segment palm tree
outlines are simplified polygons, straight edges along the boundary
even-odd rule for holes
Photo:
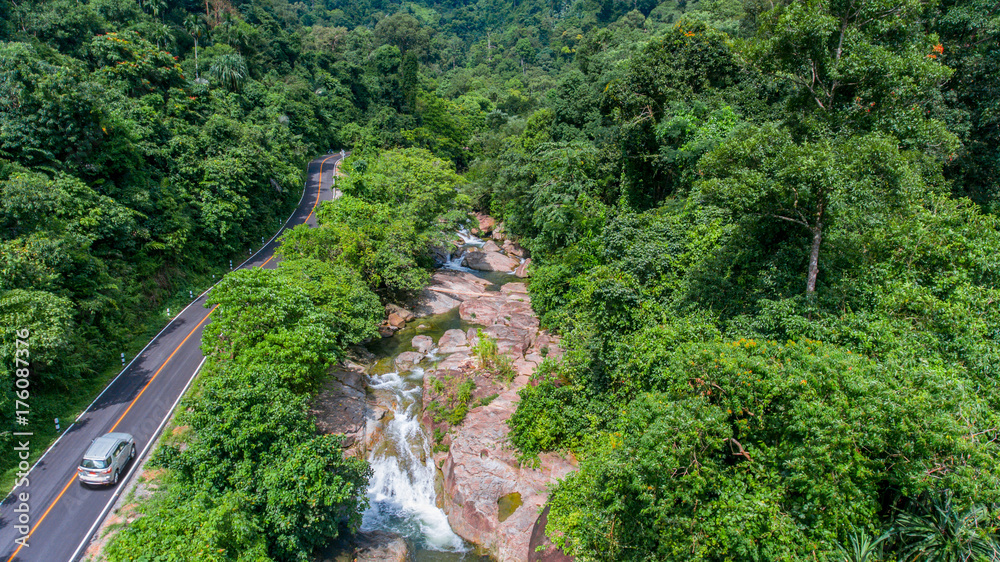
[[[196,82],[200,77],[199,73],[198,54],[199,39],[205,34],[205,28],[202,17],[191,14],[186,17],[184,21],[184,26],[186,31],[194,39],[196,71]]]
[[[896,520],[896,532],[901,541],[900,559],[906,561],[949,562],[1000,561],[1000,543],[990,530],[982,528],[981,524],[989,519],[988,509],[981,505],[973,505],[963,510],[954,504],[951,492],[947,491],[917,505],[921,513],[902,512]]]
[[[173,36],[171,32],[171,28],[165,24],[159,21],[153,21],[148,27],[148,38],[154,38],[158,49],[167,47],[170,42],[173,41]]]
[[[162,22],[162,15],[167,11],[168,7],[167,3],[163,0],[149,0],[146,5],[150,8],[154,18],[160,19]]]
[[[221,85],[231,91],[237,91],[241,89],[248,76],[248,71],[243,57],[238,54],[227,54],[217,57],[211,67],[210,72]]]

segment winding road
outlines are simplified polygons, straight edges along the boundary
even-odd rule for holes
[[[0,506],[0,562],[73,562],[81,557],[93,535],[165,424],[171,413],[204,361],[200,348],[201,333],[213,310],[205,309],[207,290],[183,310],[136,356],[31,468],[27,485],[15,488]],[[109,488],[86,488],[76,481],[76,469],[82,455],[92,440],[110,431],[128,432],[134,436],[140,457],[130,462],[119,484]],[[315,226],[314,211],[319,201],[334,199],[340,194],[333,188],[333,178],[341,159],[341,153],[317,158],[309,164],[304,192],[297,208],[279,232],[238,268],[275,268],[274,252],[278,245],[277,236],[286,229],[304,223]],[[22,522],[26,517],[30,531],[24,546],[15,541],[24,539]]]

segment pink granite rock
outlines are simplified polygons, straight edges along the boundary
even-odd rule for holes
[[[520,265],[520,260],[495,251],[468,252],[463,260],[462,264],[469,268],[481,271],[487,271],[508,272],[512,271]]]
[[[508,429],[506,422],[516,407],[517,395],[512,388],[498,397],[488,405],[471,410],[463,423],[452,436],[452,443],[442,468],[444,476],[444,507],[453,530],[462,537],[483,547],[500,561],[523,561],[528,559],[531,534],[540,509],[547,500],[547,486],[576,469],[571,461],[555,454],[542,454],[538,469],[521,466],[510,449],[506,447]],[[504,521],[500,521],[500,500],[511,498],[518,494],[520,505],[504,514]]]

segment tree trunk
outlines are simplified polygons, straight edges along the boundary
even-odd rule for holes
[[[814,293],[818,274],[818,260],[822,238],[822,223],[817,223],[817,225],[811,229],[813,236],[809,262],[806,291],[810,295]]]

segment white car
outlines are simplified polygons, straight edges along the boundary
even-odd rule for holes
[[[84,455],[78,469],[78,476],[81,483],[86,484],[117,484],[121,473],[127,463],[135,457],[136,451],[133,436],[127,433],[112,432],[94,440]]]

